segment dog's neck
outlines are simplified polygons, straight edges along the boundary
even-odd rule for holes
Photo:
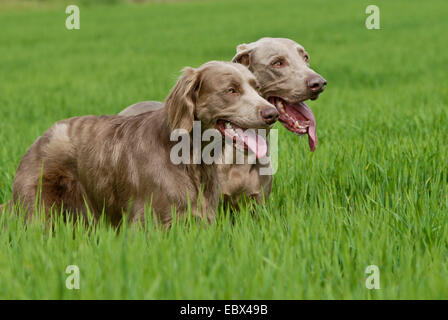
[[[216,198],[216,203],[217,205],[218,193],[218,178],[217,165],[213,162],[210,164],[205,163],[203,157],[203,151],[205,147],[209,142],[202,141],[202,136],[205,130],[205,129],[201,127],[200,141],[194,142],[194,136],[192,131],[189,135],[190,141],[190,164],[185,166],[185,168],[189,175],[195,182],[196,185],[204,189],[201,191],[206,199]]]
[[[218,197],[218,186],[217,179],[218,175],[217,170],[217,166],[215,163],[209,164],[204,163],[202,156],[203,149],[207,144],[201,140],[200,143],[200,150],[196,150],[195,145],[193,142],[193,131],[189,135],[189,163],[182,163],[177,165],[173,164],[177,169],[185,172],[191,179],[198,190],[202,189],[204,197],[209,198]],[[171,140],[172,130],[169,125],[167,115],[164,107],[163,109],[155,111],[149,116],[147,126],[157,126],[157,130],[160,134],[156,137],[159,139],[158,143],[168,146],[167,150],[168,154],[167,157],[168,161],[171,161],[170,154],[173,147],[180,143],[183,140]],[[195,159],[193,158],[196,152]]]

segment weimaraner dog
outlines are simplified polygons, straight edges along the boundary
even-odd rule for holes
[[[182,129],[189,135],[193,128],[193,121],[199,121],[203,130],[211,129],[218,134],[224,134],[222,127],[228,127],[227,123],[243,128],[269,128],[279,117],[275,107],[257,93],[257,80],[247,68],[238,63],[213,61],[205,64],[197,69],[187,68],[164,102],[165,107],[150,113],[143,113],[133,116],[85,116],[59,121],[34,142],[21,160],[13,184],[13,201],[22,205],[27,211],[28,218],[37,210],[43,209],[47,215],[53,210],[85,217],[88,207],[96,218],[103,213],[113,225],[118,225],[125,211],[131,221],[144,221],[144,207],[150,205],[158,220],[168,226],[172,220],[172,209],[183,215],[191,205],[192,215],[210,222],[214,220],[219,197],[217,164],[175,164],[170,161],[170,152],[174,143],[170,136],[175,130]]]
[[[280,114],[279,121],[290,131],[298,135],[308,135],[309,147],[312,152],[317,147],[316,120],[310,108],[304,102],[309,99],[315,100],[324,89],[327,83],[325,79],[310,68],[309,55],[301,45],[289,39],[281,38],[263,38],[255,42],[248,44],[242,44],[237,47],[237,52],[232,61],[247,66],[257,79],[260,87],[259,91],[262,96],[276,106]],[[245,162],[245,164],[221,164],[218,169],[220,189],[227,204],[234,206],[241,197],[246,196],[254,198],[257,202],[262,203],[263,199],[268,197],[271,191],[273,179],[272,175],[260,175],[260,169],[266,165],[258,163],[252,164]],[[134,115],[157,110],[163,107],[162,102],[152,101],[145,101],[130,106],[123,110],[119,115]]]

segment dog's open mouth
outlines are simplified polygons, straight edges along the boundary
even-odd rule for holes
[[[248,149],[254,153],[258,159],[265,157],[268,149],[266,141],[261,135],[256,134],[255,129],[246,129],[242,128],[235,124],[228,121],[222,120],[218,120],[216,125],[216,129],[220,131],[222,135],[232,140],[237,148],[244,151]]]
[[[300,102],[296,104],[289,103],[282,99],[278,97],[271,97],[268,99],[271,104],[275,105],[279,113],[279,121],[290,131],[296,134],[301,135],[308,134],[308,139],[310,150],[313,151],[316,149],[317,144],[316,125],[316,121],[313,113],[310,109],[305,102]]]

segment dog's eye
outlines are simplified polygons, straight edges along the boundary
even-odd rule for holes
[[[230,94],[234,94],[237,93],[236,89],[234,88],[228,88],[226,92]]]
[[[305,62],[309,62],[309,55],[307,54],[305,54],[304,57]]]
[[[283,66],[283,61],[279,60],[277,60],[273,62],[272,65],[274,67],[279,67]]]

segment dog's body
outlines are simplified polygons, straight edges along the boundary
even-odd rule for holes
[[[151,203],[154,211],[158,213],[164,224],[170,221],[170,204],[175,204],[180,211],[186,210],[187,204],[184,195],[187,191],[193,204],[197,201],[200,185],[204,185],[204,206],[208,204],[213,208],[216,203],[216,174],[213,166],[199,165],[173,165],[169,159],[170,131],[164,110],[160,111],[133,117],[111,116],[96,117],[92,116],[78,117],[58,122],[33,144],[21,161],[13,184],[13,199],[29,206],[31,214],[34,210],[35,196],[39,189],[40,177],[42,172],[41,201],[47,207],[56,205],[55,209],[70,208],[70,211],[85,214],[84,198],[92,213],[97,215],[102,213],[103,209],[112,223],[117,224],[121,219],[123,211],[127,211],[132,219],[138,219],[143,212],[144,205]]]
[[[255,199],[258,203],[262,203],[267,196],[271,193],[273,178],[272,174],[260,174],[260,168],[266,168],[268,173],[270,169],[270,163],[269,154],[262,162],[250,159],[248,157],[255,157],[234,147],[233,152],[235,159],[237,154],[244,153],[239,157],[244,159],[242,164],[226,164],[224,163],[218,164],[218,177],[220,193],[222,194],[225,204],[232,208],[236,208],[238,203],[242,197],[249,197]],[[163,103],[156,101],[143,101],[130,106],[121,112],[120,115],[132,116],[147,112],[151,112],[159,110],[163,108]],[[222,151],[229,152],[229,148]]]
[[[238,124],[246,128],[264,128],[276,120],[278,115],[274,107],[259,96],[253,86],[256,80],[246,68],[234,63],[210,62],[197,69],[188,68],[165,101],[165,108],[132,116],[84,116],[61,121],[54,125],[32,145],[20,162],[13,184],[13,200],[28,209],[29,216],[33,214],[36,204],[44,207],[46,212],[51,208],[80,215],[86,215],[86,204],[96,218],[102,213],[115,225],[121,221],[123,213],[127,212],[131,220],[143,220],[145,206],[150,205],[162,223],[166,225],[171,221],[173,207],[181,215],[191,205],[192,214],[208,221],[213,220],[219,196],[216,164],[173,164],[170,157],[171,148],[176,143],[170,140],[171,133],[177,129],[183,129],[187,135],[191,134],[194,119],[200,120],[203,130],[217,127],[223,121]]]
[[[238,46],[236,55],[232,61],[240,63],[248,67],[257,79],[260,86],[260,94],[278,107],[280,114],[280,120],[287,129],[299,135],[308,134],[310,148],[313,152],[317,144],[317,137],[315,131],[315,120],[311,111],[303,101],[317,98],[318,94],[323,91],[326,81],[319,75],[309,68],[309,56],[302,46],[289,39],[277,38],[263,38],[255,42]],[[270,166],[269,162],[250,164],[246,156],[244,164],[224,164],[218,165],[219,186],[226,203],[234,207],[241,197],[250,197],[260,203],[269,196],[272,188],[273,175],[260,174],[260,167],[266,168]],[[119,115],[133,115],[163,109],[163,103],[155,101],[144,101],[130,106],[123,110]]]

